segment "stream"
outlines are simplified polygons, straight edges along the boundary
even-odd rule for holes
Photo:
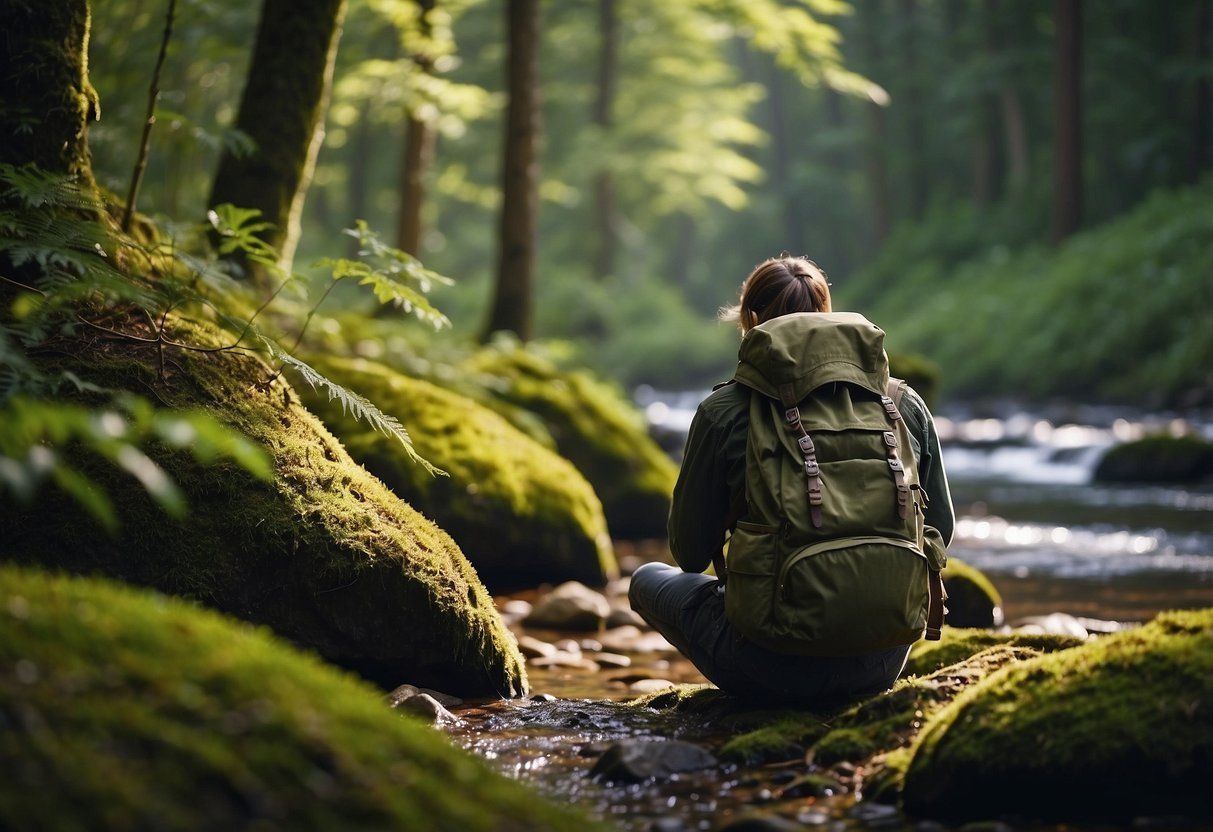
[[[1054,613],[1095,634],[1147,619],[1164,609],[1213,606],[1213,484],[1190,487],[1093,485],[1090,477],[1103,451],[1115,443],[1158,431],[1195,432],[1213,439],[1213,420],[1090,409],[1030,414],[1009,409],[997,418],[958,410],[936,414],[959,523],[950,553],[984,571],[1000,591],[1008,625],[1038,622]],[[847,771],[835,772],[839,786],[830,794],[803,796],[788,785],[807,770],[803,758],[751,768],[727,766],[633,783],[600,782],[593,774],[594,763],[613,743],[631,740],[688,740],[714,752],[730,737],[694,717],[675,711],[638,708],[624,702],[674,683],[704,683],[700,674],[661,638],[636,622],[594,633],[530,629],[521,623],[526,613],[550,587],[496,599],[504,619],[528,649],[547,645],[527,660],[532,692],[526,699],[464,704],[452,709],[461,721],[450,729],[454,741],[550,798],[578,805],[620,830],[717,830],[758,813],[775,819],[760,827],[734,823],[734,828],[861,830],[927,829],[890,806],[863,801]],[[700,394],[647,396],[637,396],[656,437],[676,455]],[[618,546],[624,572],[646,560],[669,557],[663,541]],[[1015,825],[987,828],[1094,832],[1099,827]],[[613,606],[626,608],[626,577],[605,590]]]

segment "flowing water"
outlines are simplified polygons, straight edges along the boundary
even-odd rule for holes
[[[1213,606],[1213,486],[1106,486],[1091,483],[1091,474],[1102,453],[1112,444],[1156,431],[1195,432],[1213,439],[1213,420],[1138,415],[1091,410],[1066,414],[1007,413],[996,419],[956,411],[936,418],[959,520],[950,553],[986,572],[1002,594],[1006,619],[1011,624],[1057,612],[1068,613],[1093,629],[1148,619],[1163,609]],[[802,827],[836,830],[910,829],[916,826],[892,808],[859,801],[844,776],[837,795],[787,798],[782,788],[806,767],[800,759],[754,769],[720,768],[656,782],[617,784],[597,782],[590,771],[596,758],[613,742],[629,739],[686,739],[714,750],[728,738],[692,717],[631,707],[620,703],[664,682],[703,682],[695,669],[661,643],[642,638],[615,650],[626,655],[627,667],[561,666],[529,668],[534,698],[458,708],[463,723],[452,732],[455,740],[553,799],[577,804],[622,830],[709,830],[752,811],[771,812]],[[699,395],[641,398],[656,436],[676,454]],[[590,660],[602,646],[582,635],[554,632],[527,633],[513,620],[515,631],[584,651]]]

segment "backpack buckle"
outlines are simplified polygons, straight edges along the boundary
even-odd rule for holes
[[[806,433],[798,439],[798,444],[803,454],[815,454],[815,447],[811,436]]]
[[[890,448],[897,448],[897,442],[896,435],[891,431],[887,431],[883,433],[883,437],[885,445]]]
[[[812,478],[820,477],[820,469],[816,460],[806,460],[804,464],[806,475]]]
[[[888,464],[891,470],[895,472],[900,472],[904,470],[903,466],[900,460],[896,458],[892,458],[888,460]]]
[[[798,407],[793,406],[785,411],[785,421],[790,424],[794,424],[800,421],[800,416]]]

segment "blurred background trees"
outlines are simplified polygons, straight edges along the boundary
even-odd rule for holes
[[[972,310],[985,303],[994,322],[1023,304],[998,292],[1037,286],[1032,314],[1054,319],[1052,351],[1087,350],[1093,310],[1089,295],[1124,279],[1159,299],[1141,332],[1165,329],[1183,345],[1144,340],[1119,346],[1173,367],[1159,400],[1209,389],[1207,341],[1193,334],[1209,316],[1210,224],[1185,215],[1210,199],[1210,0],[1100,0],[672,0],[661,5],[624,0],[575,0],[538,4],[536,92],[542,133],[534,136],[535,219],[522,233],[535,255],[504,318],[490,310],[504,279],[499,228],[524,216],[524,198],[503,193],[510,28],[529,4],[490,0],[349,0],[322,145],[304,208],[296,268],[341,244],[340,230],[363,218],[436,270],[457,279],[435,299],[454,321],[454,337],[473,338],[487,328],[525,329],[523,337],[569,340],[575,357],[623,383],[689,389],[731,374],[736,335],[711,320],[755,262],[782,251],[811,256],[831,274],[839,307],[867,311],[889,331],[892,347],[920,352],[942,366],[945,390],[958,394],[1064,395],[1073,381],[1064,377],[1023,389],[1023,372],[1000,369],[1017,345],[999,341],[1001,326],[972,329]],[[183,219],[205,213],[219,156],[251,158],[264,143],[237,119],[261,9],[182,0],[163,76],[159,125],[139,207]],[[97,175],[114,192],[124,192],[163,20],[162,4],[97,0],[89,71],[106,109],[91,133]],[[1082,396],[1122,396],[1097,382],[1114,367],[1102,352],[1079,366]],[[1088,275],[1071,245],[1121,253],[1105,266],[1121,273]],[[1120,226],[1115,246],[1084,237],[1148,204],[1151,220]],[[1186,188],[1190,196],[1149,203],[1155,192]],[[534,303],[532,324],[515,326],[523,303]],[[1131,302],[1119,315],[1147,314]],[[1015,288],[986,278],[1014,276]]]

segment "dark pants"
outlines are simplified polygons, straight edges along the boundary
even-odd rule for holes
[[[688,573],[662,563],[645,563],[631,577],[629,598],[632,608],[686,656],[710,682],[732,695],[801,704],[834,701],[890,689],[903,669],[910,649],[907,645],[861,656],[835,657],[796,656],[769,651],[746,640],[725,617],[724,586],[715,578],[704,574]]]

